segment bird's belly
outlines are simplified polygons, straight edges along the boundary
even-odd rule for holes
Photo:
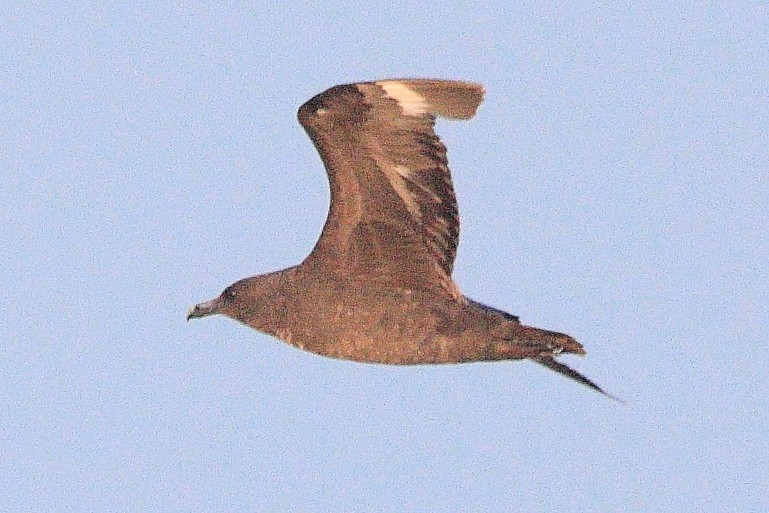
[[[275,336],[298,348],[329,357],[363,362],[399,365],[453,363],[485,359],[488,341],[469,332],[439,333],[437,327],[438,318],[427,308],[422,308],[419,303],[399,301],[380,302],[376,308],[361,309],[354,305],[339,301],[332,310],[326,309],[323,313],[305,312],[300,323],[293,322],[291,330],[276,330]]]
[[[327,294],[313,294],[313,302],[304,301],[302,311],[296,308],[288,309],[292,314],[277,326],[272,326],[268,333],[298,348],[329,357],[365,362],[398,364],[423,363],[432,358],[424,352],[433,342],[436,322],[410,296],[395,294],[379,294],[375,302],[363,297],[337,290],[335,295]]]

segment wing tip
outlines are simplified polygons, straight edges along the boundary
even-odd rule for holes
[[[336,85],[313,97],[300,107],[297,113],[298,121],[305,126],[310,124],[311,120],[324,113],[327,106],[332,107],[336,101],[354,91],[358,94],[365,93],[367,88],[374,86],[378,88],[381,94],[397,102],[404,115],[416,117],[430,115],[457,120],[466,120],[473,117],[484,98],[485,90],[481,84],[465,81],[436,79],[404,78],[402,79],[386,79],[369,82],[362,82]]]
[[[485,95],[485,89],[481,84],[463,81],[432,79],[389,79],[373,82],[384,91],[385,95],[397,102],[404,113],[411,116],[417,116],[428,114],[451,119],[466,120],[474,116]]]

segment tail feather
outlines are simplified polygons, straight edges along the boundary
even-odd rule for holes
[[[532,359],[536,362],[552,370],[568,377],[612,399],[624,404],[623,400],[608,393],[594,382],[580,373],[564,364],[556,361],[553,357],[547,356],[540,356]]]
[[[562,333],[540,329],[520,324],[506,323],[504,326],[505,332],[502,337],[512,348],[516,348],[529,352],[522,357],[535,357],[541,355],[555,355],[563,353],[582,355],[586,354],[583,346],[572,337]]]
[[[513,359],[530,359],[544,366],[600,393],[612,399],[624,404],[623,400],[607,392],[593,381],[566,365],[555,360],[558,355],[566,353],[580,355],[586,354],[583,346],[572,337],[566,334],[537,328],[520,324],[517,317],[468,299],[472,303],[481,308],[488,313],[493,314],[502,320],[496,329],[496,334],[503,343],[495,344],[493,353],[488,359],[496,360]]]

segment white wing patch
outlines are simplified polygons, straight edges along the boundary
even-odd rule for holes
[[[397,173],[404,178],[408,179],[411,176],[412,172],[408,167],[400,165],[398,165],[394,166],[394,168]]]
[[[384,165],[382,169],[390,184],[401,199],[409,212],[416,220],[421,221],[422,214],[416,197],[409,191],[405,182],[411,174],[411,170],[404,166],[398,165],[394,166],[388,165]]]
[[[384,89],[386,95],[397,102],[404,113],[409,116],[420,116],[426,114],[429,108],[429,104],[423,96],[408,87],[401,82],[395,81],[381,81],[375,83]]]

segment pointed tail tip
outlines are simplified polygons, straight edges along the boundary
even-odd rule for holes
[[[547,356],[541,356],[533,360],[536,362],[579,383],[590,388],[619,403],[625,405],[628,403],[619,397],[609,393],[590,379],[568,366],[557,361],[553,357]]]

